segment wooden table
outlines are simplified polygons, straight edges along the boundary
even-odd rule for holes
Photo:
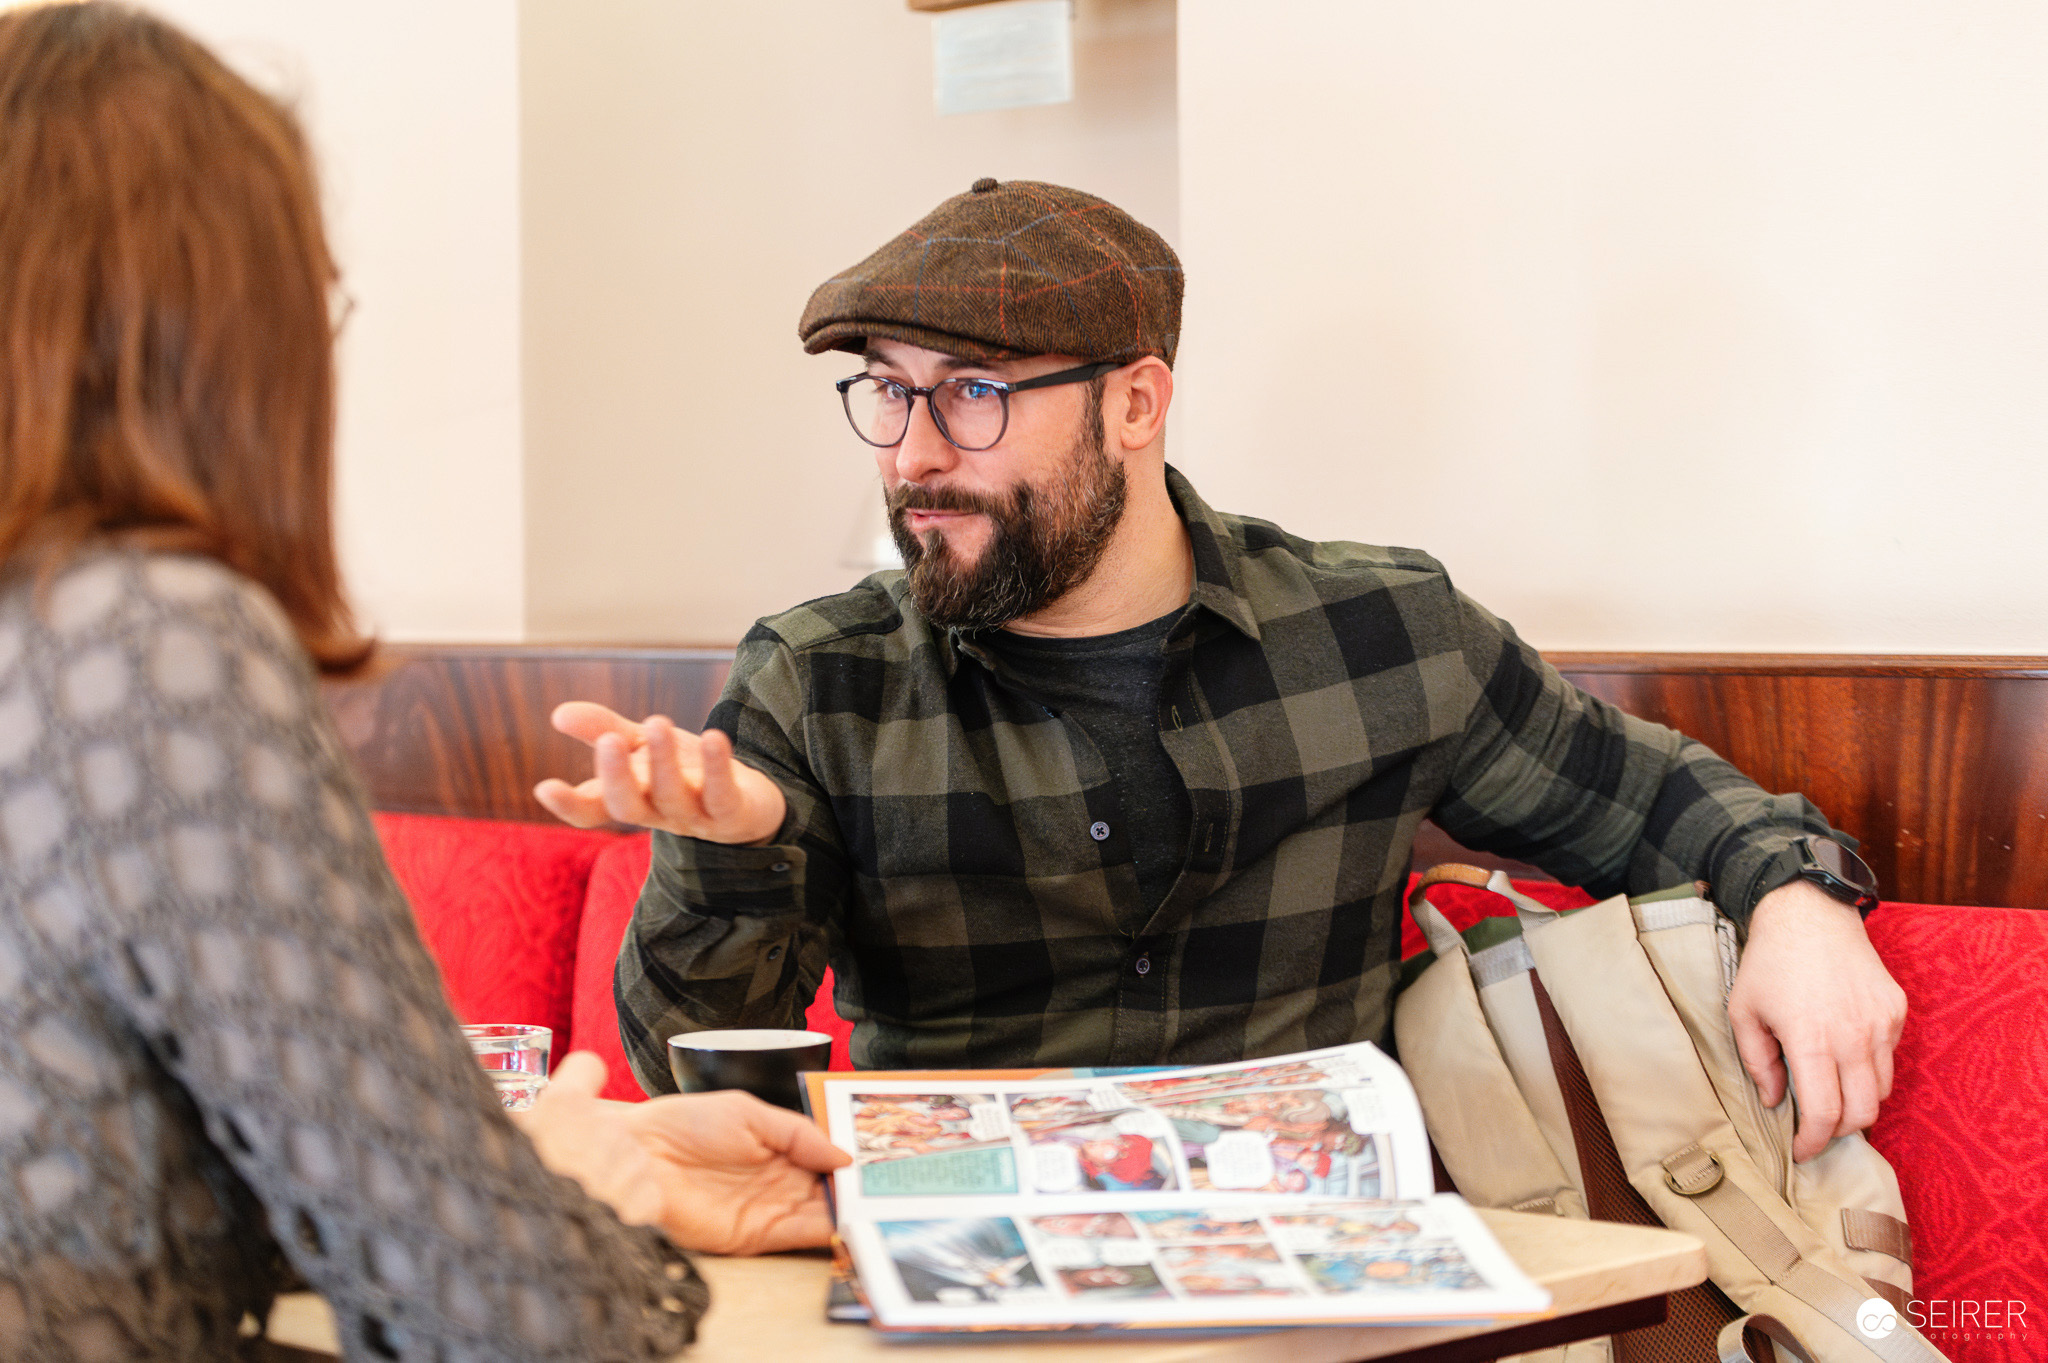
[[[1393,1357],[1438,1363],[1482,1359],[1660,1321],[1664,1312],[1664,1294],[1700,1283],[1706,1276],[1705,1250],[1695,1238],[1666,1230],[1484,1210],[1481,1214],[1512,1257],[1554,1296],[1554,1318],[1514,1327],[1316,1327],[1198,1339],[1049,1339],[1015,1343],[918,1343],[909,1355],[858,1325],[830,1324],[822,1316],[829,1264],[823,1255],[778,1255],[755,1258],[696,1257],[712,1291],[712,1307],[695,1346],[681,1356],[690,1363],[751,1363],[774,1358],[800,1359],[807,1363],[902,1363],[914,1355],[915,1363],[1328,1363]],[[277,1343],[331,1357],[336,1348],[332,1319],[319,1297],[299,1293],[281,1299],[271,1319],[270,1338]]]

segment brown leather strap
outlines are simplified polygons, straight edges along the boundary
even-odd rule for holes
[[[1482,889],[1488,888],[1491,872],[1462,863],[1440,863],[1423,872],[1409,892],[1408,901],[1411,905],[1429,888],[1439,884],[1452,883]]]
[[[1873,1293],[1890,1303],[1902,1319],[1909,1317],[1911,1298],[1906,1291],[1894,1284],[1882,1280],[1865,1277],[1861,1280]]]
[[[1529,973],[1535,1001],[1577,1149],[1589,1214],[1594,1219],[1652,1227],[1663,1225],[1629,1181],[1588,1078],[1553,1003],[1536,972]],[[1615,1363],[1692,1363],[1711,1358],[1723,1325],[1741,1314],[1710,1284],[1705,1283],[1670,1294],[1664,1323],[1614,1336]]]
[[[1718,1363],[1778,1363],[1780,1353],[1772,1351],[1774,1342],[1784,1354],[1803,1363],[1812,1363],[1811,1357],[1783,1323],[1773,1316],[1757,1314],[1731,1321],[1722,1331],[1717,1342]]]
[[[1844,1242],[1849,1249],[1879,1252],[1909,1265],[1913,1262],[1910,1230],[1905,1222],[1885,1213],[1863,1209],[1844,1208],[1841,1212],[1841,1226]]]

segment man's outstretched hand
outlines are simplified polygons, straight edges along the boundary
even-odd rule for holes
[[[721,1254],[756,1254],[826,1245],[832,1228],[819,1176],[850,1161],[810,1120],[737,1091],[656,1097],[639,1104],[598,1099],[605,1077],[604,1061],[590,1052],[576,1052],[564,1058],[532,1109],[510,1115],[534,1142],[542,1160],[551,1170],[575,1179],[592,1196],[610,1205],[625,1223],[654,1225],[680,1247]]]
[[[1772,890],[1757,903],[1728,1006],[1738,1050],[1766,1105],[1775,1107],[1785,1096],[1788,1066],[1799,1113],[1792,1154],[1797,1162],[1812,1159],[1835,1137],[1870,1127],[1893,1083],[1893,1054],[1906,1016],[1906,998],[1873,949],[1856,910],[1801,880]]]
[[[716,729],[691,735],[660,715],[636,724],[594,702],[565,702],[554,709],[550,720],[557,730],[592,746],[595,775],[575,786],[554,777],[540,783],[533,792],[540,803],[561,820],[582,828],[618,821],[729,845],[764,843],[781,827],[786,809],[785,798],[773,779],[735,759],[729,737]]]

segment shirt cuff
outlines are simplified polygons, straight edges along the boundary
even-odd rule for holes
[[[793,832],[787,820],[776,842],[759,846],[734,846],[657,833],[655,852],[657,871],[666,871],[675,878],[683,905],[694,912],[714,918],[767,917],[799,912],[807,856],[794,840],[780,841]]]

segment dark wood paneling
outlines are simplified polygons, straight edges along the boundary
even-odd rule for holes
[[[1637,714],[1692,734],[1773,791],[1802,791],[1861,841],[1892,900],[2048,907],[2048,659],[1558,653],[1550,657],[1576,684]],[[548,728],[548,712],[563,699],[594,699],[634,718],[661,712],[690,728],[699,728],[722,687],[731,657],[727,649],[409,645],[389,649],[395,667],[377,681],[330,684],[329,697],[346,743],[380,809],[544,820],[529,791],[543,776],[587,776],[588,750]],[[1456,859],[1460,850],[1438,832],[1427,830],[1419,861]]]
[[[538,821],[551,817],[531,797],[532,786],[550,775],[578,781],[591,773],[589,749],[553,731],[548,722],[553,707],[566,700],[594,700],[634,719],[660,713],[691,729],[700,728],[721,691],[732,658],[730,649],[584,648],[525,646],[388,645],[388,671],[369,681],[328,683],[326,695],[345,744],[378,809]]]
[[[1638,715],[1672,726],[1709,745],[1766,788],[1809,795],[1836,824],[1858,837],[1889,898],[1921,902],[2048,907],[2048,658],[1866,658],[1555,654],[1551,660],[1578,685]]]

